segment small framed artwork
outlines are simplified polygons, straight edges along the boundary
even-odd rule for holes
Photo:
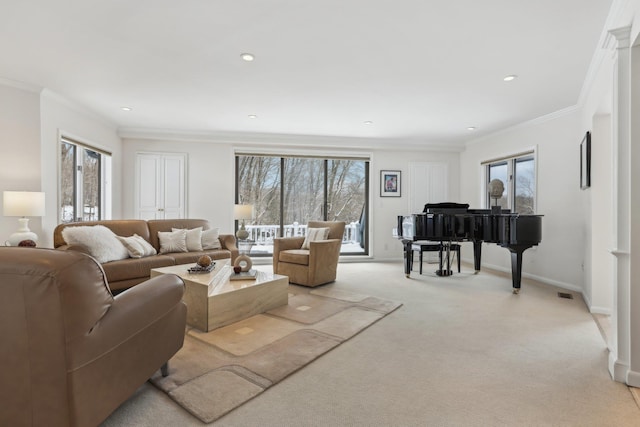
[[[401,171],[381,170],[380,173],[380,197],[401,197]]]
[[[580,146],[580,188],[585,189],[589,188],[591,184],[591,136],[590,132],[586,132],[586,134],[582,140]]]

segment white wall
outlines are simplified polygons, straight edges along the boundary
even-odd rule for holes
[[[0,153],[0,192],[5,191],[41,191],[41,175],[39,125],[40,121],[39,94],[36,89],[22,88],[6,85],[0,83]],[[19,228],[17,218],[0,216],[0,239],[1,245],[13,233]],[[43,235],[40,218],[30,218],[29,227],[34,232],[42,239]]]
[[[589,247],[591,256],[587,259],[590,269],[585,281],[585,298],[593,313],[611,314],[613,305],[614,286],[613,279],[613,257],[610,252],[613,247],[613,235],[612,156],[611,125],[611,115],[602,114],[593,117],[591,187],[589,191],[591,198],[590,220],[591,240]]]
[[[187,193],[186,198],[187,202],[186,217],[206,219],[214,225],[220,227],[220,232],[224,234],[233,234],[234,181],[234,158],[232,145],[206,142],[166,141],[155,139],[124,139],[123,144],[123,180],[129,184],[123,187],[122,196],[123,218],[134,218],[135,208],[134,198],[135,166],[136,152],[187,153],[187,177],[186,181]]]
[[[46,215],[42,218],[30,218],[30,229],[39,235],[38,245],[42,247],[52,247],[52,238],[53,230],[58,223],[58,150],[59,132],[63,131],[69,136],[102,149],[112,152],[114,168],[113,179],[114,196],[113,211],[114,218],[121,216],[120,196],[122,184],[121,177],[122,172],[121,143],[114,126],[107,123],[74,106],[50,91],[33,88],[7,81],[0,81],[0,149],[3,153],[0,157],[0,190],[13,190],[44,191],[46,196]],[[17,229],[17,219],[0,216],[0,242],[4,240]]]
[[[461,197],[472,205],[480,206],[482,202],[482,171],[481,162],[505,155],[513,154],[535,147],[537,167],[537,213],[544,215],[542,222],[542,241],[539,246],[526,250],[523,257],[523,277],[534,277],[569,289],[582,290],[584,278],[584,250],[589,232],[585,217],[585,194],[579,189],[579,144],[587,130],[581,124],[581,116],[577,110],[571,110],[547,120],[542,120],[519,126],[468,145],[466,150],[461,156]],[[510,272],[510,256],[508,251],[493,244],[483,244],[482,265]],[[466,248],[463,257],[470,260],[472,256],[471,248]]]
[[[41,139],[42,181],[41,188],[46,194],[46,216],[42,221],[43,233],[41,237],[42,246],[53,247],[53,230],[59,222],[58,215],[58,189],[59,139],[61,134],[81,142],[111,153],[113,166],[112,183],[113,193],[112,218],[120,218],[122,214],[121,200],[122,182],[122,144],[114,125],[67,101],[63,98],[48,90],[44,90],[40,99],[41,117]]]
[[[249,147],[254,151],[259,150],[274,154],[296,153],[301,154],[328,155],[344,152],[370,156],[370,184],[371,218],[370,240],[372,245],[370,255],[377,259],[402,259],[402,244],[392,236],[392,230],[396,225],[398,215],[409,213],[408,201],[409,187],[408,174],[410,161],[423,161],[446,162],[449,167],[449,185],[450,199],[456,202],[459,198],[459,154],[455,152],[441,152],[418,149],[410,151],[369,149],[343,146],[336,148],[338,144],[327,143],[328,148],[302,148],[298,140],[296,146],[280,145],[276,146],[264,145],[258,147],[255,141],[250,144],[210,141],[165,140],[161,139],[125,138],[123,142],[124,174],[124,181],[133,183],[135,166],[134,161],[136,152],[149,152],[188,153],[187,177],[188,189],[188,216],[203,218],[218,226],[223,233],[232,233],[234,225],[233,219],[234,189],[234,150]],[[379,174],[381,169],[400,170],[402,174],[402,198],[381,198],[379,190]],[[134,188],[128,185],[123,187],[123,217],[134,217]]]

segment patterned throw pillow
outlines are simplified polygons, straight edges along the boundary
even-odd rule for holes
[[[330,228],[326,227],[327,228],[307,228],[306,236],[301,249],[310,249],[310,242],[315,241],[326,240],[328,237]]]
[[[154,247],[142,237],[136,234],[132,236],[128,237],[117,236],[117,237],[127,250],[131,258],[140,258],[155,255],[156,251]]]
[[[175,231],[169,232],[158,232],[158,236],[160,243],[160,253],[188,252],[186,243],[187,229],[180,229]]]
[[[203,248],[201,240],[203,231],[201,226],[193,229],[186,229],[186,244],[188,252],[195,251],[203,251]],[[175,232],[181,229],[173,228],[171,230]]]

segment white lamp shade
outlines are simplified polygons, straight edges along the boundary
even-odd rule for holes
[[[234,219],[241,220],[248,220],[253,218],[254,213],[254,209],[253,205],[242,205],[236,204],[234,207]]]
[[[33,217],[40,217],[45,215],[45,192],[3,191],[3,210],[4,216]]]

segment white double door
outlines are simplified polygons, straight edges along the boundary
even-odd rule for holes
[[[146,220],[153,219],[173,219],[186,217],[186,165],[187,155],[170,153],[136,153],[136,169],[135,214],[137,218]]]
[[[448,183],[448,167],[447,163],[431,162],[410,162],[410,178],[409,207],[411,213],[422,213],[425,204],[430,203],[450,202],[449,188]]]

